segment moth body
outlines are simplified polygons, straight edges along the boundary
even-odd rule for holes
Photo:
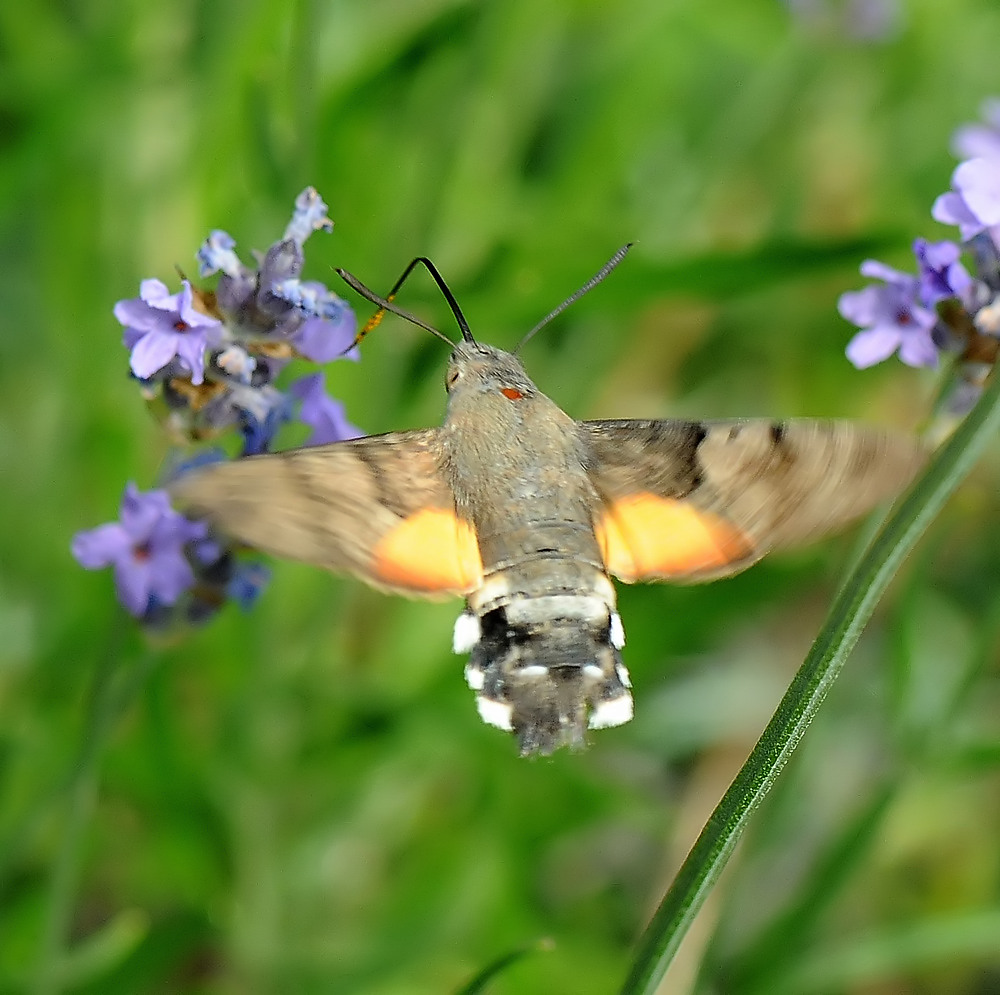
[[[456,624],[455,646],[472,653],[465,673],[484,721],[516,733],[521,753],[550,753],[561,745],[582,746],[586,727],[625,723],[632,715],[632,696],[619,675],[623,670],[620,650],[624,640],[613,586],[607,575],[593,525],[600,501],[586,470],[588,451],[574,421],[534,385],[515,356],[491,347],[462,342],[455,348],[447,376],[450,403],[442,432],[445,468],[453,490],[457,517],[468,522],[477,538],[483,583],[466,595],[466,610]],[[611,639],[614,618],[617,646]]]

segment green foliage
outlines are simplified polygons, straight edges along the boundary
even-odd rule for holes
[[[449,642],[457,604],[408,603],[287,563],[250,616],[233,610],[171,645],[150,644],[114,605],[110,575],[80,571],[67,552],[72,533],[113,517],[126,479],[151,487],[168,448],[130,381],[111,305],[153,274],[175,285],[174,265],[194,276],[193,252],[211,227],[229,229],[244,250],[271,244],[305,184],[321,190],[338,228],[309,242],[309,276],[333,283],[329,266],[345,266],[374,288],[387,287],[413,254],[435,259],[481,338],[508,347],[628,239],[638,243],[617,273],[531,342],[524,359],[539,385],[576,417],[836,414],[905,427],[919,425],[934,399],[934,376],[892,364],[859,374],[842,357],[851,329],[835,314],[836,295],[861,284],[856,265],[872,254],[903,266],[913,236],[949,237],[928,212],[950,177],[949,135],[992,91],[1000,12],[987,0],[908,4],[896,38],[864,45],[824,25],[798,25],[780,2],[426,2],[38,3],[0,8],[0,287],[6,318],[0,342],[0,739],[0,993],[292,992],[443,993],[615,992],[623,984],[647,919],[803,660],[851,557],[844,541],[767,562],[740,577],[703,588],[631,587],[620,592],[638,713],[632,725],[596,734],[588,752],[525,763],[506,737],[480,723]],[[907,563],[683,944],[665,991],[984,993],[1000,986],[997,670],[1000,549],[992,540],[998,471],[994,445]],[[390,319],[366,342],[362,364],[332,364],[327,384],[370,432],[437,423],[443,409],[443,349],[427,335]],[[401,303],[444,328],[449,318],[429,281],[414,280]]]

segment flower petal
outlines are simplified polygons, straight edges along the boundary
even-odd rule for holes
[[[140,298],[151,307],[161,310],[177,311],[177,295],[171,295],[167,286],[160,279],[151,278],[142,281],[140,285]]]
[[[995,160],[980,157],[961,163],[956,169],[953,175],[953,185],[961,195],[965,203],[975,216],[986,226],[1000,224],[1000,164]]]
[[[72,556],[86,569],[100,569],[110,565],[129,553],[132,547],[131,538],[118,522],[103,524],[92,529],[79,532],[74,535],[71,545]]]
[[[132,350],[130,358],[130,367],[135,374],[143,379],[147,379],[166,366],[177,353],[176,341],[177,335],[168,335],[153,331],[145,333],[136,343]]]
[[[859,369],[867,368],[890,357],[900,345],[901,337],[900,330],[895,326],[883,325],[863,330],[853,337],[846,350],[847,359]]]
[[[117,595],[122,605],[134,616],[141,617],[147,610],[151,592],[151,572],[149,563],[131,558],[116,562],[114,572]]]

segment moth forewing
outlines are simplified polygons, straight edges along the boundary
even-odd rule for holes
[[[332,571],[350,573],[379,588],[420,596],[463,595],[482,581],[474,536],[455,519],[453,495],[442,470],[441,429],[396,433],[220,463],[181,476],[170,485],[173,498],[232,537],[274,555],[321,566]]]
[[[598,527],[609,571],[626,580],[705,581],[746,569],[773,548],[806,542],[846,524],[907,487],[927,458],[923,446],[912,437],[837,421],[793,421],[691,422],[671,421],[589,421],[582,424],[592,450],[591,475],[605,505]]]
[[[711,423],[702,449],[707,478],[714,492],[705,502],[726,512],[729,518],[749,533],[761,553],[775,547],[806,543],[850,522],[906,488],[926,462],[926,448],[915,438],[846,422],[799,420],[784,422]]]

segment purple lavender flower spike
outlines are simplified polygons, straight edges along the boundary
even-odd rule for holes
[[[981,116],[986,123],[967,124],[957,129],[953,137],[952,146],[955,155],[961,159],[983,158],[1000,159],[1000,98],[993,97],[985,101],[981,108]]]
[[[930,242],[922,238],[914,240],[913,249],[919,265],[919,298],[924,307],[931,308],[939,301],[951,298],[957,298],[968,303],[973,291],[973,279],[960,261],[961,248],[952,241]]]
[[[192,384],[203,383],[205,349],[219,345],[222,339],[222,327],[219,321],[194,309],[190,283],[185,280],[179,293],[171,296],[166,286],[157,279],[143,280],[140,289],[140,298],[118,301],[114,308],[114,315],[125,328],[122,340],[131,351],[130,364],[132,371],[141,379],[148,379],[165,367],[176,357],[190,370]]]
[[[292,395],[301,400],[300,418],[302,422],[312,427],[313,431],[305,444],[311,446],[363,437],[364,433],[346,419],[344,405],[329,397],[324,390],[325,376],[321,373],[315,373],[303,377],[291,384],[289,390]]]
[[[294,241],[300,247],[315,230],[323,230],[330,233],[333,229],[333,222],[326,214],[328,208],[314,187],[308,187],[300,193],[295,202],[295,210],[284,234],[284,239]]]
[[[958,225],[962,240],[966,241],[985,230],[996,244],[1000,246],[1000,161],[981,157],[962,162],[955,170],[952,177],[953,190],[938,197],[932,207],[932,216],[943,223]]]
[[[920,280],[913,275],[902,273],[874,260],[862,263],[861,274],[884,280],[885,285],[870,285],[859,291],[844,293],[839,299],[838,308],[842,316],[862,329],[847,346],[847,358],[859,369],[881,362],[898,350],[901,360],[911,366],[937,366],[938,353],[931,334],[937,320],[936,312],[920,305]]]
[[[126,487],[120,510],[120,521],[75,534],[71,548],[74,556],[83,567],[91,569],[113,566],[119,600],[131,614],[141,618],[153,602],[171,605],[194,584],[194,574],[184,552],[186,543],[205,538],[207,523],[189,520],[174,510],[165,491],[157,490],[141,493],[131,481]]]

